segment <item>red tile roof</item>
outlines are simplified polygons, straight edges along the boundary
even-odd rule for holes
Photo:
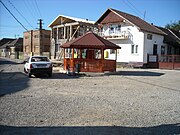
[[[97,20],[96,24],[101,24],[109,22],[110,23],[117,22],[118,19],[120,23],[121,21],[122,23],[122,19],[125,20],[131,24],[135,25],[136,26],[141,30],[144,31],[158,34],[162,35],[166,35],[165,33],[157,28],[153,25],[150,24],[138,17],[133,15],[129,14],[113,9],[109,8],[111,9],[109,9]],[[112,17],[107,17],[110,15]],[[114,15],[111,14],[114,13]]]
[[[87,49],[120,49],[122,48],[113,43],[99,36],[92,32],[87,32],[87,33],[77,38],[76,39],[66,43],[60,46],[63,48],[77,48],[81,49],[79,48],[84,49],[82,48]]]

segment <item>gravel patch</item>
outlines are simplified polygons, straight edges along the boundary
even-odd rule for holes
[[[12,128],[15,127],[19,127],[20,129],[18,133],[27,133],[22,127],[28,127],[29,131],[33,131],[32,134],[36,134],[40,132],[45,132],[51,134],[58,132],[63,133],[76,134],[82,134],[86,133],[91,134],[107,134],[120,134],[120,132],[126,134],[150,134],[167,133],[180,134],[180,97],[180,71],[176,71],[153,69],[118,69],[117,73],[94,74],[90,73],[86,76],[69,76],[65,74],[57,72],[53,72],[53,77],[49,78],[45,76],[30,78],[23,73],[23,64],[8,65],[0,74],[0,95],[0,126],[2,133],[9,134],[9,129],[12,129],[11,133],[17,131]],[[51,127],[52,130],[46,131]],[[38,127],[44,127],[39,130]],[[168,129],[169,133],[165,130]],[[70,132],[68,129],[69,126]]]

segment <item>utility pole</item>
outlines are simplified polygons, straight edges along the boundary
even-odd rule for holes
[[[39,30],[42,30],[42,25],[43,25],[42,21],[44,21],[42,19],[38,19],[39,23],[36,24],[39,24]]]
[[[43,20],[42,19],[38,19],[39,23],[36,24],[39,24],[39,36],[40,34],[39,39],[39,53],[41,56],[41,48],[43,47],[42,44],[42,39],[41,41],[42,35],[41,36],[42,32],[42,27],[43,23],[42,22]]]
[[[33,30],[31,30],[30,34],[31,34],[30,38],[31,36],[31,56],[33,56]]]

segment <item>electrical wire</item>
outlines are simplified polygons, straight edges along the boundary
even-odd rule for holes
[[[39,14],[42,19],[42,15],[39,8],[36,0],[35,1],[35,3],[39,13]]]
[[[133,11],[136,12],[136,14],[137,14],[142,17],[141,18],[144,18],[144,14],[139,9],[136,8],[136,6],[135,6],[129,0],[127,0],[127,2],[125,0],[122,0],[124,4],[127,5],[129,8],[132,9]],[[147,20],[149,20],[150,22],[154,22],[150,19],[149,18],[145,17]],[[128,3],[127,3],[128,2]]]
[[[28,22],[28,21],[19,11],[12,3],[10,0],[7,1],[12,5],[12,6],[21,16],[34,30],[33,26]]]
[[[15,16],[8,8],[9,7],[5,7],[7,6],[1,1],[3,0],[0,0],[0,1],[2,4],[6,9],[13,17],[27,32],[29,30],[18,20]]]
[[[34,9],[35,13],[38,17],[39,19],[40,15],[37,8],[34,0],[31,0],[32,5]]]
[[[144,20],[146,18],[148,20],[152,22],[154,22],[152,20],[144,16],[144,14],[137,8],[136,7],[136,6],[132,4],[129,0],[126,1],[140,14],[144,17]]]
[[[27,0],[23,0],[24,4],[26,8],[24,8],[28,10],[26,11],[31,14],[32,18],[36,18],[33,13],[32,11],[34,10],[30,9],[31,8],[27,5],[31,5],[25,2],[29,1]]]

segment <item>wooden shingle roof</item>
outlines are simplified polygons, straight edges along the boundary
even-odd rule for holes
[[[63,48],[77,48],[81,49],[79,48],[84,49],[120,49],[122,48],[117,45],[103,38],[92,32],[87,32],[87,33],[77,38],[76,39],[66,43],[60,46]]]

